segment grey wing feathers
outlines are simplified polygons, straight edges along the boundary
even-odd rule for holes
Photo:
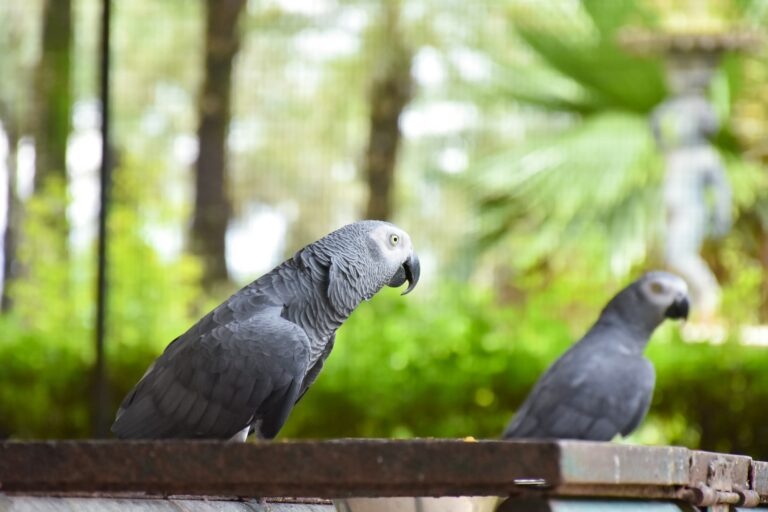
[[[261,295],[244,290],[217,308],[169,346],[124,401],[112,429],[120,438],[229,438],[259,418],[266,426],[266,430],[274,436],[282,425],[294,403],[308,363],[308,341],[305,333],[296,325],[280,317],[280,308]]]
[[[585,352],[574,351],[566,354],[542,377],[504,432],[503,438],[550,438],[607,441],[619,433],[628,434],[643,420],[651,399],[655,377],[652,364],[646,359],[615,354],[589,354]]]

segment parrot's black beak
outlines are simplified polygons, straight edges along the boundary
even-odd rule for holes
[[[690,305],[687,297],[683,296],[678,298],[669,306],[665,312],[665,317],[672,319],[687,319],[689,314]]]
[[[405,295],[411,292],[416,286],[419,280],[420,274],[420,263],[418,258],[414,252],[411,252],[410,256],[403,265],[404,273],[409,285],[405,291],[400,295]]]
[[[399,287],[407,281],[409,285],[402,295],[410,293],[418,283],[420,275],[420,263],[418,257],[412,251],[408,258],[398,270],[389,282],[387,286],[394,287]]]

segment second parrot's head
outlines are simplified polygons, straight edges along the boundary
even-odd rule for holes
[[[656,327],[667,318],[676,319],[687,319],[690,307],[688,288],[685,281],[676,275],[668,272],[658,271],[652,271],[643,275],[618,293],[608,304],[604,310],[604,314],[617,315],[622,318],[627,325],[637,332],[650,335]]]
[[[659,312],[663,312],[663,317],[673,319],[687,319],[689,312],[690,304],[687,284],[683,279],[671,273],[659,271],[651,271],[641,277],[639,281],[639,288],[640,292],[649,305]]]

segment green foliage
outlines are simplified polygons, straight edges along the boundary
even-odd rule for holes
[[[458,283],[439,287],[429,299],[400,298],[395,291],[386,291],[360,307],[340,330],[334,350],[321,376],[292,414],[281,436],[314,438],[370,436],[382,437],[445,436],[497,437],[540,374],[590,326],[604,303],[621,283],[565,277],[553,281],[541,274],[522,280],[527,293],[521,302],[502,306],[494,295]],[[747,347],[730,340],[722,345],[684,343],[679,336],[679,324],[667,323],[654,336],[647,353],[657,367],[657,388],[649,417],[629,441],[656,444],[678,444],[694,447],[746,453],[756,457],[768,457],[768,433],[761,407],[768,400],[767,351],[761,347]]]
[[[549,70],[560,77],[553,80],[539,82],[539,88],[519,97],[515,93],[515,81],[508,87],[512,97],[526,103],[587,114],[605,110],[625,110],[638,113],[646,113],[663,99],[666,91],[663,79],[663,70],[660,61],[631,56],[619,46],[618,31],[629,22],[648,22],[649,16],[641,3],[622,0],[607,2],[600,0],[590,0],[572,4],[556,4],[532,10],[511,9],[510,16],[517,34],[534,53],[533,64],[529,63],[526,70]],[[544,100],[560,97],[558,84],[567,79],[573,88],[580,91],[577,97],[563,98],[560,105]],[[526,79],[524,74],[519,80],[525,85]]]
[[[94,355],[93,309],[95,288],[93,251],[71,254],[69,261],[46,258],[52,245],[58,243],[58,235],[45,227],[46,210],[38,211],[33,200],[27,212],[25,236],[31,237],[35,244],[25,244],[26,252],[21,255],[25,267],[34,272],[16,283],[13,291],[16,307],[11,314],[0,318],[0,397],[0,430],[19,438],[40,437],[84,437],[89,435],[89,416]],[[194,302],[200,295],[198,286],[199,268],[196,262],[187,256],[164,261],[144,237],[144,220],[136,209],[135,195],[140,177],[135,168],[124,168],[117,171],[116,205],[112,211],[109,227],[114,239],[110,246],[108,330],[108,366],[114,408],[162,348],[189,325]]]
[[[73,329],[63,324],[54,330],[44,330],[22,325],[19,318],[6,317],[0,318],[0,359],[3,363],[0,367],[0,433],[20,438],[39,437],[82,437],[88,434],[90,368],[92,362],[91,337],[85,329]],[[48,307],[53,311],[67,307],[66,301],[48,301]]]
[[[587,112],[614,108],[620,108],[642,113],[646,112],[662,100],[665,92],[660,65],[656,62],[631,57],[619,48],[614,40],[599,40],[596,44],[574,45],[549,32],[520,27],[518,33],[547,63],[565,76],[570,77],[584,88],[585,92],[583,103],[572,107],[582,112]]]
[[[25,206],[26,211],[22,228],[23,233],[18,256],[24,273],[23,280],[13,284],[12,293],[17,303],[16,310],[25,324],[38,323],[42,329],[51,330],[61,327],[68,328],[84,321],[81,313],[76,313],[71,306],[76,300],[74,296],[78,287],[73,283],[77,277],[69,266],[69,253],[67,240],[66,223],[60,221],[64,216],[68,200],[64,185],[58,176],[51,176],[43,190],[28,200]],[[60,298],[65,308],[51,308],[48,299],[49,295]]]
[[[764,347],[750,347],[741,345],[732,340],[722,345],[700,344],[685,344],[670,336],[667,340],[659,339],[650,347],[649,356],[656,364],[658,384],[652,407],[652,414],[655,419],[677,424],[677,428],[666,429],[656,440],[671,444],[689,445],[709,450],[749,454],[757,458],[768,456],[768,430],[761,405],[768,399],[768,376],[764,370],[768,360],[768,353]]]

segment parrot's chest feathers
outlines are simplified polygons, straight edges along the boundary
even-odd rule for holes
[[[328,344],[329,340],[328,338],[323,339],[310,339],[310,358],[308,368],[312,368],[316,362],[320,359],[324,352]]]
[[[312,368],[318,361],[326,356],[330,349],[329,345],[332,341],[336,331],[348,317],[354,308],[349,309],[343,304],[334,303],[329,296],[327,276],[311,273],[303,274],[301,281],[302,285],[295,288],[282,298],[284,305],[280,316],[299,326],[305,333],[309,342],[309,357],[308,368]],[[354,301],[355,305],[360,302],[359,298]],[[294,291],[301,290],[301,294]]]
[[[309,363],[308,368],[312,368],[314,364],[328,352],[328,346],[337,330],[346,319],[346,315],[340,314],[334,309],[329,307],[326,301],[316,299],[301,303],[297,303],[285,310],[285,317],[300,327],[306,333],[309,343]]]

